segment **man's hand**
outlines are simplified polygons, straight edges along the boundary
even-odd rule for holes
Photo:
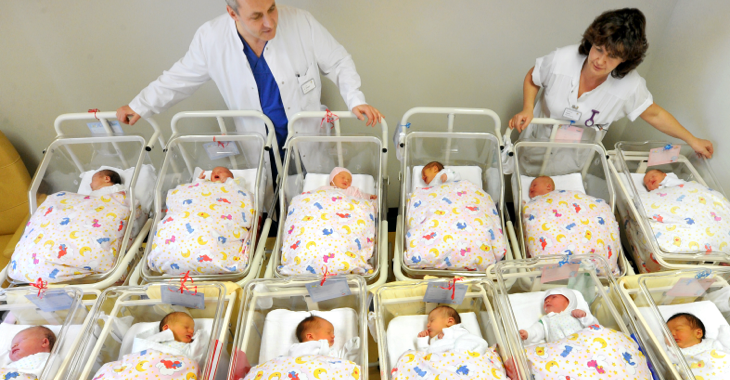
[[[519,330],[520,339],[525,340],[528,338],[528,334],[526,330]]]
[[[571,311],[571,315],[576,318],[582,318],[586,316],[586,312],[582,310],[578,309]]]
[[[418,335],[418,337],[428,337],[429,335],[429,330],[427,329],[423,331],[421,331]]]
[[[127,105],[126,105],[117,109],[116,115],[119,122],[130,125],[134,125],[140,118],[141,116],[134,111]]]
[[[363,121],[367,118],[366,126],[374,126],[382,120],[382,114],[375,108],[371,106],[366,104],[362,104],[353,108],[352,112],[359,120]]]

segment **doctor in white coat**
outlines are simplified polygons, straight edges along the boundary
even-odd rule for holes
[[[228,12],[206,23],[198,29],[186,55],[136,96],[129,105],[117,109],[117,117],[121,122],[133,124],[140,118],[162,112],[191,95],[202,85],[211,79],[215,82],[229,109],[262,111],[274,122],[280,149],[286,139],[288,119],[299,111],[320,111],[321,85],[320,71],[337,85],[348,108],[361,120],[367,119],[367,125],[372,126],[383,118],[379,111],[366,103],[364,95],[360,90],[361,81],[351,56],[311,14],[303,10],[277,5],[274,0],[226,0]],[[327,169],[329,158],[316,154],[317,146],[301,148],[302,161],[309,170]],[[249,119],[236,119],[235,123],[238,131],[266,134],[263,123]],[[296,126],[297,133],[314,134],[321,133],[318,120]],[[272,176],[268,175],[267,183],[271,183]]]

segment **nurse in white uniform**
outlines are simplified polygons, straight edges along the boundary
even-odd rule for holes
[[[162,112],[193,94],[200,86],[211,79],[215,82],[229,109],[240,110],[260,110],[274,122],[280,149],[286,140],[288,120],[299,111],[320,111],[321,85],[320,71],[337,85],[348,108],[361,120],[367,119],[367,125],[372,126],[383,118],[379,111],[365,102],[365,98],[360,89],[361,81],[351,56],[311,14],[299,9],[277,5],[274,0],[226,0],[228,12],[206,23],[198,29],[186,55],[136,96],[129,105],[117,109],[117,117],[121,122],[133,124],[141,117],[147,117]],[[330,171],[329,158],[317,154],[317,147],[313,144],[299,150],[307,170]],[[262,122],[239,118],[234,121],[239,132],[267,133]],[[319,121],[310,120],[296,125],[296,130],[308,134],[321,133]],[[266,182],[270,185],[272,177],[269,170]],[[270,156],[265,158],[269,169]]]
[[[607,129],[611,123],[625,117],[633,121],[640,117],[655,128],[671,136],[685,141],[698,153],[708,158],[713,155],[713,146],[710,141],[698,138],[686,129],[668,112],[654,103],[645,81],[635,70],[644,58],[648,45],[645,34],[645,17],[639,10],[626,8],[602,13],[585,31],[581,44],[564,47],[536,60],[536,64],[527,74],[524,81],[523,110],[509,121],[509,127],[524,133],[519,137],[546,139],[550,136],[549,127],[529,124],[534,117],[544,117],[572,121],[577,125],[596,128],[600,134]],[[545,88],[536,105],[535,100],[540,88]]]

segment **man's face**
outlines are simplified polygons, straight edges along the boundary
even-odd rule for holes
[[[271,41],[275,36],[278,23],[278,11],[274,0],[238,0],[238,8],[236,12],[228,6],[227,9],[230,16],[238,22],[239,30],[247,42],[251,43],[250,39],[262,41]]]

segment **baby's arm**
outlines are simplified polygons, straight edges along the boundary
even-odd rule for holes
[[[344,354],[338,357],[355,362],[357,362],[358,356],[360,352],[360,337],[353,337],[352,339],[348,340],[342,350],[341,350]]]
[[[525,330],[520,330],[520,336],[525,344],[533,344],[545,339],[545,333],[543,325],[541,321],[536,322]]]
[[[425,330],[420,332],[416,340],[416,347],[418,351],[424,351],[428,349],[429,345],[429,338],[430,340],[428,328]]]
[[[576,309],[571,312],[571,316],[578,319],[582,326],[585,327],[598,323],[592,315],[585,312],[585,311],[578,309]]]

